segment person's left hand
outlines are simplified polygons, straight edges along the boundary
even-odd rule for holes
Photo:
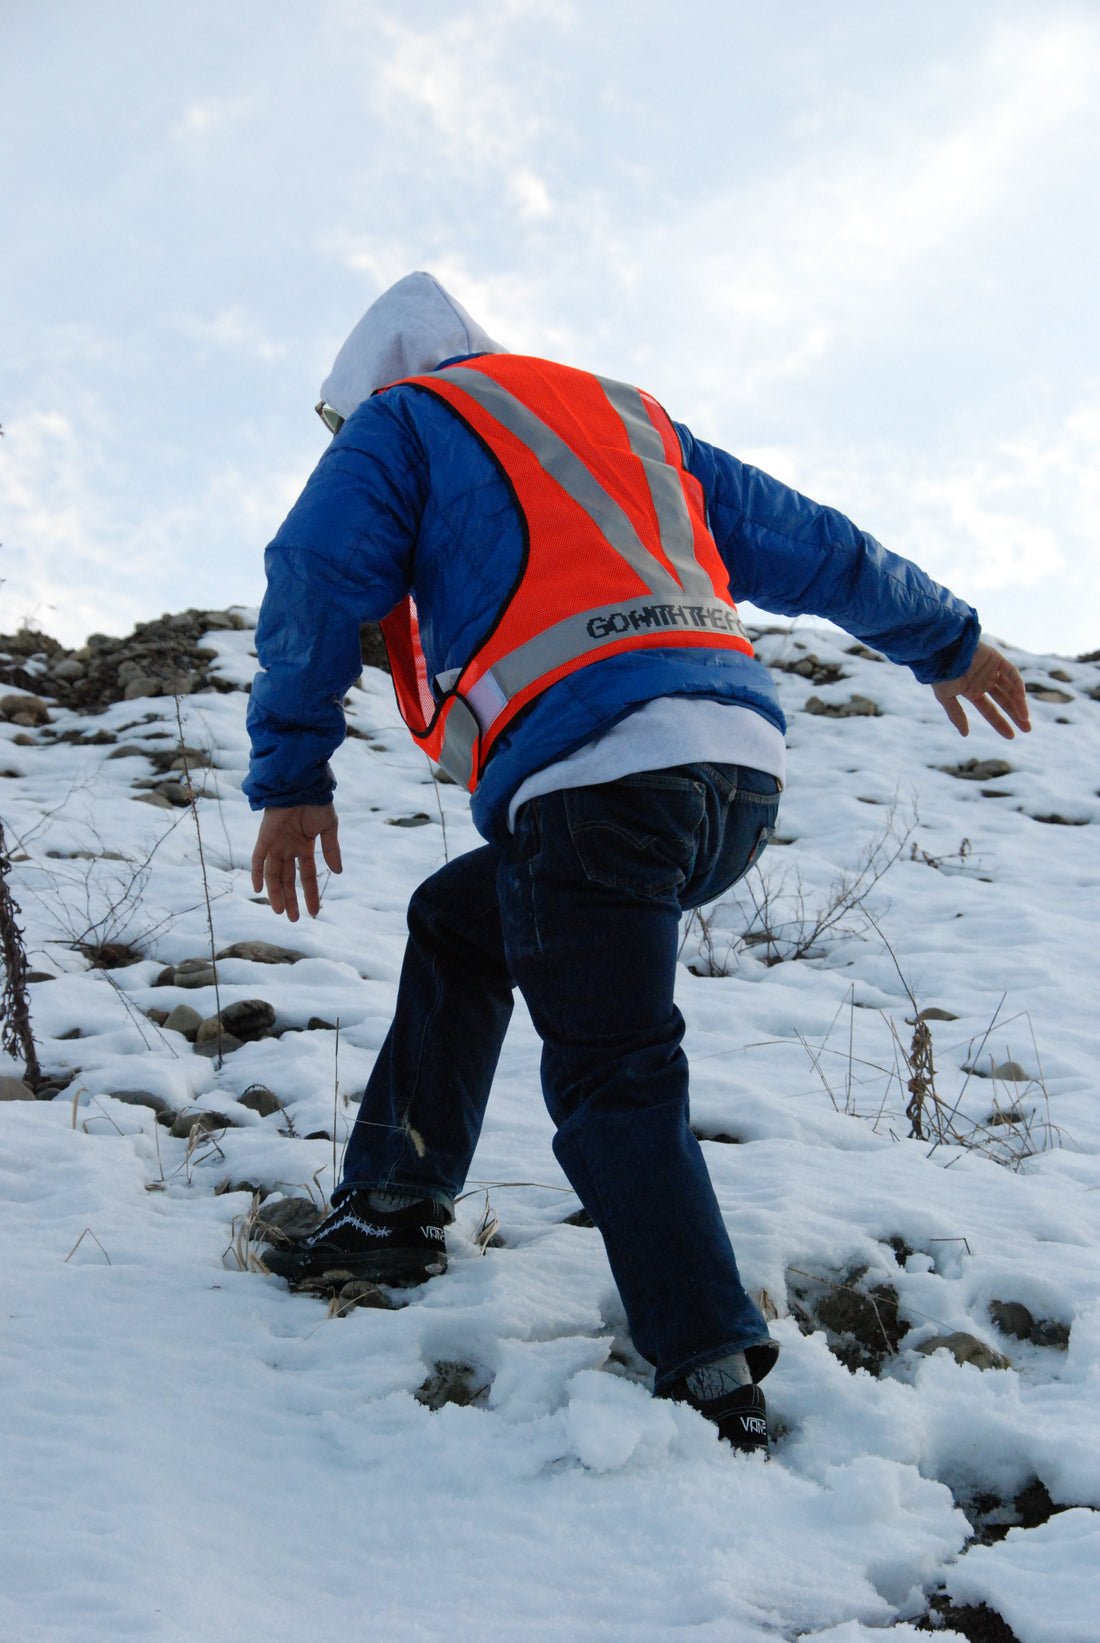
[[[285,913],[292,923],[299,919],[299,911],[296,887],[296,868],[301,881],[308,913],[315,918],[321,908],[315,861],[315,841],[320,838],[324,861],[334,873],[341,874],[342,864],[337,835],[338,825],[335,807],[331,803],[325,806],[309,805],[265,809],[252,858],[252,885],[257,894],[266,887],[273,911],[277,914]]]
[[[979,643],[970,667],[964,676],[932,685],[933,691],[952,723],[963,737],[970,733],[963,701],[969,701],[987,722],[1004,738],[1013,739],[1015,733],[1001,709],[1018,729],[1027,733],[1031,729],[1024,682],[1017,668],[996,649],[983,641]]]

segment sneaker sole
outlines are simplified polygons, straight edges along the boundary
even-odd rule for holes
[[[305,1281],[342,1281],[361,1280],[401,1287],[417,1285],[448,1270],[446,1254],[433,1252],[428,1256],[412,1251],[382,1250],[357,1254],[350,1252],[333,1252],[327,1255],[318,1252],[280,1251],[268,1249],[260,1256],[266,1269],[293,1284]]]

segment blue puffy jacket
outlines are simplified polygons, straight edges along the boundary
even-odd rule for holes
[[[433,675],[461,666],[487,629],[522,562],[521,524],[507,488],[480,443],[440,400],[400,385],[363,402],[333,440],[265,555],[268,585],[256,633],[260,664],[247,711],[253,761],[244,787],[253,808],[328,802],[336,785],[327,760],[346,735],[342,698],[361,671],[359,623],[383,618],[411,590],[415,596],[426,659]],[[959,676],[968,668],[981,632],[975,611],[831,508],[823,507],[677,426],[686,465],[703,487],[713,535],[729,571],[731,596],[785,616],[824,616],[929,682]],[[549,689],[500,739],[472,801],[473,820],[485,839],[500,842],[511,795],[526,777],[606,729],[633,708],[656,697],[683,694],[737,702],[786,729],[774,687],[764,665],[735,651],[669,647],[621,654],[584,667]]]

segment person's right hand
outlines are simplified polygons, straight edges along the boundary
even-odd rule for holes
[[[300,877],[308,913],[315,917],[321,908],[315,861],[315,840],[320,837],[324,861],[335,874],[343,871],[337,835],[337,818],[334,805],[308,805],[265,809],[252,859],[252,885],[257,893],[266,887],[273,911],[277,914],[285,913],[292,923],[300,917],[296,889],[296,871]]]

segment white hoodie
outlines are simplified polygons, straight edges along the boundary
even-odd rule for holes
[[[492,339],[431,274],[421,271],[408,274],[377,298],[348,336],[321,388],[321,399],[346,419],[377,389],[401,379],[433,370],[444,360],[461,354],[509,352]]]

